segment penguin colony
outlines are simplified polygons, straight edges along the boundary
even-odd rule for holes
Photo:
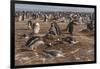
[[[54,13],[50,13],[46,14],[45,12],[45,14],[41,12],[42,13],[35,12],[35,13],[30,12],[26,12],[22,11],[24,12],[16,12],[16,14],[15,18],[16,22],[26,22],[24,23],[27,27],[27,30],[32,32],[28,34],[27,33],[23,33],[23,35],[19,34],[21,37],[22,38],[24,38],[25,44],[26,49],[32,50],[34,54],[36,57],[40,57],[41,54],[45,59],[42,60],[44,60],[57,57],[65,57],[65,53],[61,50],[46,50],[50,47],[55,46],[58,44],[65,44],[73,47],[76,44],[80,42],[75,38],[74,37],[74,25],[79,25],[80,29],[80,32],[84,30],[87,30],[89,32],[93,32],[95,31],[94,26],[94,17],[93,19],[94,15],[92,13],[88,14],[83,14],[79,13],[81,14],[75,13],[76,14],[67,13],[69,14],[64,13],[57,13],[59,14]],[[44,35],[39,35],[41,31],[40,32],[41,28],[41,22],[38,21],[39,18],[42,22],[43,23],[47,24],[47,22],[50,22],[50,25],[48,31],[43,34]],[[68,36],[63,35],[62,31],[59,26],[59,25],[57,24],[61,22],[68,23],[66,26],[65,30],[68,34],[69,35],[65,34]],[[49,39],[54,41],[50,42],[48,41]],[[57,38],[57,39],[54,38],[58,37]],[[64,15],[66,14],[66,16]],[[40,50],[41,48],[41,52]]]

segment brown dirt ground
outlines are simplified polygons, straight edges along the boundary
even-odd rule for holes
[[[90,33],[85,32],[81,32],[80,34],[79,30],[80,30],[78,26],[79,25],[75,25],[74,36],[75,39],[79,41],[80,42],[76,44],[71,46],[72,45],[66,44],[58,44],[54,46],[48,48],[48,50],[61,50],[65,53],[64,57],[54,57],[53,59],[51,58],[47,58],[44,62],[43,59],[44,56],[41,55],[38,57],[35,56],[32,50],[28,50],[25,46],[25,42],[24,38],[23,38],[19,35],[27,34],[31,33],[31,30],[28,30],[26,25],[24,24],[27,22],[23,21],[20,21],[22,22],[16,22],[15,25],[16,25],[15,30],[15,64],[18,65],[28,65],[43,64],[57,63],[72,62],[79,62],[90,61],[94,61],[94,36],[91,36]],[[46,33],[48,30],[50,26],[50,23],[42,23],[41,21],[40,25],[41,29],[39,33],[40,35]],[[64,23],[58,23],[59,26],[62,31],[62,32],[65,36],[69,35],[64,29],[66,28],[66,24]]]

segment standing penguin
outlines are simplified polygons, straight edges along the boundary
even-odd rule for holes
[[[28,29],[32,29],[33,28],[32,21],[30,20],[28,20],[27,27],[28,25]]]
[[[80,30],[81,32],[84,28],[84,27],[83,24],[84,26],[83,20],[83,16],[81,14],[79,18],[79,24]]]
[[[38,34],[40,30],[40,25],[37,21],[37,23],[34,23],[33,26],[33,32],[34,34]]]
[[[66,29],[72,36],[73,34],[73,28],[74,30],[73,23],[75,22],[71,21],[67,26],[67,29]]]
[[[56,35],[60,35],[61,33],[59,26],[58,27],[57,23],[51,23],[51,26],[49,30],[48,34]]]
[[[24,21],[24,17],[25,13],[26,12],[22,11],[22,21]]]
[[[46,22],[46,15],[44,15],[44,22]]]
[[[20,15],[18,21],[22,21],[22,15]]]
[[[61,32],[60,28],[57,23],[54,23],[57,31],[58,36],[59,35],[61,35]]]

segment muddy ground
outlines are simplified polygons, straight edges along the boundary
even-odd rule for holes
[[[62,57],[46,58],[45,61],[44,60],[45,57],[42,55],[40,54],[37,58],[34,54],[32,50],[28,50],[25,46],[25,39],[20,35],[27,34],[31,33],[31,30],[28,30],[26,25],[26,21],[22,21],[20,22],[16,22],[15,25],[16,26],[15,29],[15,65],[30,65],[41,64],[60,63],[64,63],[68,62],[66,63],[73,62],[81,62],[90,61],[94,61],[94,36],[90,34],[92,33],[90,33],[85,31],[83,32],[79,32],[80,30],[79,25],[75,25],[74,28],[75,28],[74,33],[74,38],[78,41],[79,41],[78,43],[74,45],[66,44],[58,44],[54,46],[50,47],[48,47],[48,50],[61,50],[65,55]],[[44,23],[41,21],[40,22],[40,27],[41,27],[40,31],[38,35],[44,35],[44,33],[46,33],[50,27],[50,22]],[[65,36],[69,35],[66,31],[65,29],[67,25],[68,24],[61,22],[63,23],[58,23],[59,26],[64,36],[65,34]]]

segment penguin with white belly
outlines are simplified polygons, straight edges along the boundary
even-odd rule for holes
[[[18,21],[22,21],[22,15],[20,15]]]
[[[41,52],[43,47],[44,49],[44,44],[45,44],[43,40],[39,37],[38,36],[34,36],[32,37],[27,41],[25,45],[27,49],[32,50],[35,55],[35,56],[39,56],[40,50]]]
[[[37,21],[37,23],[34,23],[33,26],[33,32],[34,34],[38,34],[40,30],[40,25]]]

